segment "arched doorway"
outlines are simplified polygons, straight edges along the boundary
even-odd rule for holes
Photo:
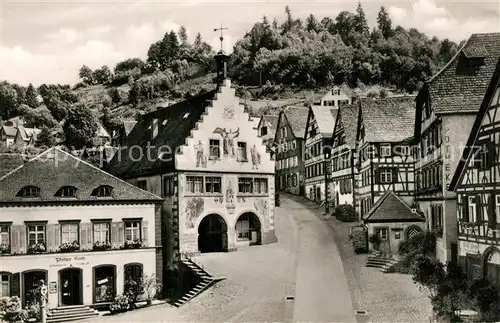
[[[28,307],[32,305],[37,303],[38,288],[41,284],[42,279],[46,285],[47,283],[47,270],[31,270],[29,271],[23,272],[22,276],[23,278],[23,292],[24,296],[23,301],[23,307]]]
[[[220,215],[216,214],[210,214],[203,218],[198,227],[198,248],[201,253],[214,252],[223,252],[227,251],[228,247],[227,238],[227,225],[224,219]]]
[[[79,305],[83,304],[82,270],[78,268],[67,268],[59,271],[60,298],[59,298],[61,307],[62,306]]]
[[[483,273],[484,277],[488,279],[491,283],[496,285],[500,284],[500,252],[497,248],[492,248],[485,253],[483,263]]]
[[[406,229],[406,240],[408,240],[412,238],[412,237],[417,235],[423,232],[423,231],[419,226],[413,225]]]
[[[112,265],[101,265],[93,268],[93,293],[94,303],[112,302],[114,300],[116,293],[116,266]]]
[[[254,213],[250,212],[242,213],[238,218],[236,222],[235,229],[237,241],[248,241],[250,245],[256,245],[261,244],[261,224],[259,218]]]

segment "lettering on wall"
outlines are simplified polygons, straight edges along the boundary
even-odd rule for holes
[[[54,294],[57,293],[57,282],[50,282],[49,285],[49,292],[50,294]]]
[[[206,168],[207,166],[207,157],[204,152],[204,147],[202,142],[201,139],[195,147],[196,153],[196,167],[201,167]]]
[[[235,157],[236,155],[236,151],[234,145],[234,139],[238,137],[239,137],[239,128],[238,128],[234,131],[230,129],[228,132],[226,128],[222,128],[218,127],[212,132],[218,134],[222,136],[223,142],[223,152],[224,156],[228,156]]]
[[[202,213],[204,209],[204,199],[199,197],[187,201],[185,212],[186,216],[185,223],[186,228],[191,229],[195,227],[195,224],[198,218]]]
[[[84,265],[89,265],[90,263],[86,257],[82,256],[66,257],[59,256],[54,258],[55,262],[50,264],[49,263],[49,267],[63,267],[77,265],[81,266]]]
[[[444,134],[444,164],[443,162],[444,169],[443,173],[445,177],[444,183],[446,188],[449,189],[449,185],[451,180],[451,151],[450,138],[447,134],[449,130],[448,126],[443,128]]]

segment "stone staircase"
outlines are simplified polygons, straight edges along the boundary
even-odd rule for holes
[[[384,255],[379,252],[373,252],[368,258],[367,262],[366,267],[370,267],[379,268],[381,272],[386,273],[391,273],[396,271],[396,267],[397,267],[400,261],[393,258],[389,256]]]
[[[98,311],[93,309],[88,306],[82,305],[78,305],[74,306],[65,306],[52,309],[47,311],[47,315],[46,320],[47,323],[64,322],[71,322],[91,318],[95,317],[99,315]]]
[[[183,264],[196,275],[200,279],[198,283],[185,294],[180,298],[170,303],[176,307],[180,307],[204,291],[217,282],[226,278],[221,277],[215,277],[210,274],[199,264],[190,258],[186,258],[182,260]]]

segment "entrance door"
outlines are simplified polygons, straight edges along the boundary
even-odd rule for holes
[[[74,268],[69,268],[60,271],[60,280],[61,306],[82,305],[81,293],[81,289],[82,279],[81,270]]]
[[[322,187],[318,186],[316,188],[316,201],[319,202],[321,201],[321,188]]]
[[[210,214],[205,217],[200,223],[198,229],[198,248],[201,253],[210,252],[222,252],[227,251],[227,226],[223,218],[216,214]]]

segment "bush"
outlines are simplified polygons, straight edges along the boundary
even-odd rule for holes
[[[123,295],[121,294],[116,296],[112,304],[111,304],[109,309],[112,314],[120,313],[128,311],[131,307],[130,297],[127,295]]]
[[[379,247],[382,241],[379,235],[377,234],[372,234],[368,237],[368,241],[373,244],[375,250],[376,248],[376,251]]]
[[[130,304],[131,306],[129,307],[133,308],[135,303],[142,292],[142,288],[141,283],[131,279],[127,279],[124,286],[124,295],[129,297]]]
[[[355,210],[353,206],[348,204],[342,204],[344,205],[339,205],[334,208],[333,213],[332,215],[339,220],[345,222],[353,222],[357,220]]]
[[[0,321],[5,322],[25,322],[29,318],[27,310],[22,309],[22,304],[20,298],[16,296],[10,297],[12,298],[5,297],[1,299],[0,306]]]

